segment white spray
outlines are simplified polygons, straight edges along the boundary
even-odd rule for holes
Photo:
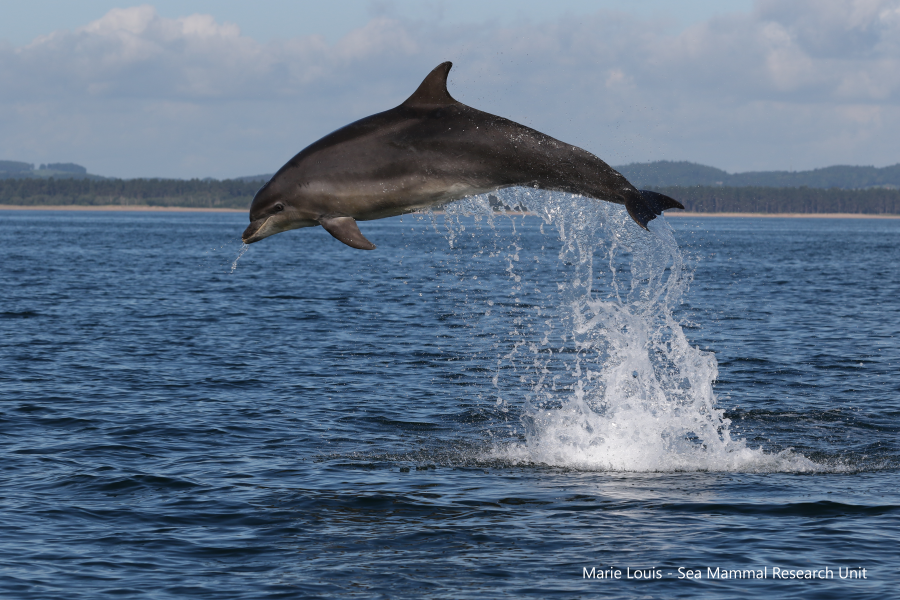
[[[558,259],[563,268],[553,298],[555,309],[538,306],[530,320],[544,329],[541,335],[511,343],[511,350],[499,357],[495,385],[505,365],[532,389],[525,400],[523,420],[526,442],[497,446],[491,455],[495,459],[597,470],[636,471],[812,471],[822,467],[789,450],[775,455],[747,447],[744,441],[731,438],[730,422],[716,405],[713,383],[718,375],[716,356],[691,345],[673,314],[692,280],[670,227],[662,217],[652,221],[650,234],[633,225],[623,207],[582,197],[517,188],[498,194],[507,207],[524,207],[557,230],[562,245]],[[450,244],[462,232],[459,216],[492,217],[493,212],[485,196],[468,199],[446,207]],[[516,266],[521,248],[514,244],[507,257],[515,295],[523,288],[522,272]]]

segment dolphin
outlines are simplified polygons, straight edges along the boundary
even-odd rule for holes
[[[447,77],[453,63],[444,62],[431,71],[414,93],[398,107],[358,120],[316,141],[293,157],[256,193],[249,210],[250,224],[241,236],[246,245],[287,230],[320,225],[334,237],[352,248],[371,250],[376,247],[361,234],[356,221],[381,219],[451,202],[464,197],[519,186],[566,192],[624,205],[632,218],[643,228],[664,210],[684,206],[663,194],[634,188],[623,176],[593,154],[505,118],[483,112],[456,101],[447,91]]]

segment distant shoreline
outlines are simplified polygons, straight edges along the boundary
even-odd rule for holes
[[[163,206],[117,205],[0,205],[0,210],[74,211],[108,211],[131,212],[187,212],[210,213],[246,213],[248,209],[220,208],[206,208]],[[715,213],[705,212],[671,211],[664,214],[668,217],[736,218],[815,218],[838,219],[900,219],[900,215],[886,214],[840,213],[751,213],[719,212]],[[507,211],[507,214],[523,215],[522,213]],[[435,211],[435,214],[442,214],[444,211]]]
[[[246,213],[248,209],[220,208],[206,208],[163,206],[129,205],[6,205],[0,204],[0,210],[6,210],[79,211],[114,211],[137,212],[202,212],[225,213],[231,212]]]
[[[711,217],[715,218],[720,217],[744,217],[767,218],[815,218],[838,219],[900,219],[900,215],[888,214],[841,213],[744,213],[726,212],[716,213],[704,212],[672,211],[664,213],[666,217]]]

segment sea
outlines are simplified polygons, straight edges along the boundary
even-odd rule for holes
[[[239,237],[248,221],[245,213],[0,211],[0,597],[51,599],[144,598],[774,598],[900,598],[900,219],[659,217],[644,232],[619,206],[561,194],[514,188],[500,195],[508,209],[494,211],[486,197],[469,198],[432,212],[361,223],[362,233],[379,247],[371,252],[350,249],[318,227],[285,232],[244,248]]]

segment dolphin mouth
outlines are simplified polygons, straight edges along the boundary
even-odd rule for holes
[[[278,232],[272,230],[273,228],[268,226],[271,216],[252,221],[242,234],[242,240],[244,244],[251,244],[270,236]]]

